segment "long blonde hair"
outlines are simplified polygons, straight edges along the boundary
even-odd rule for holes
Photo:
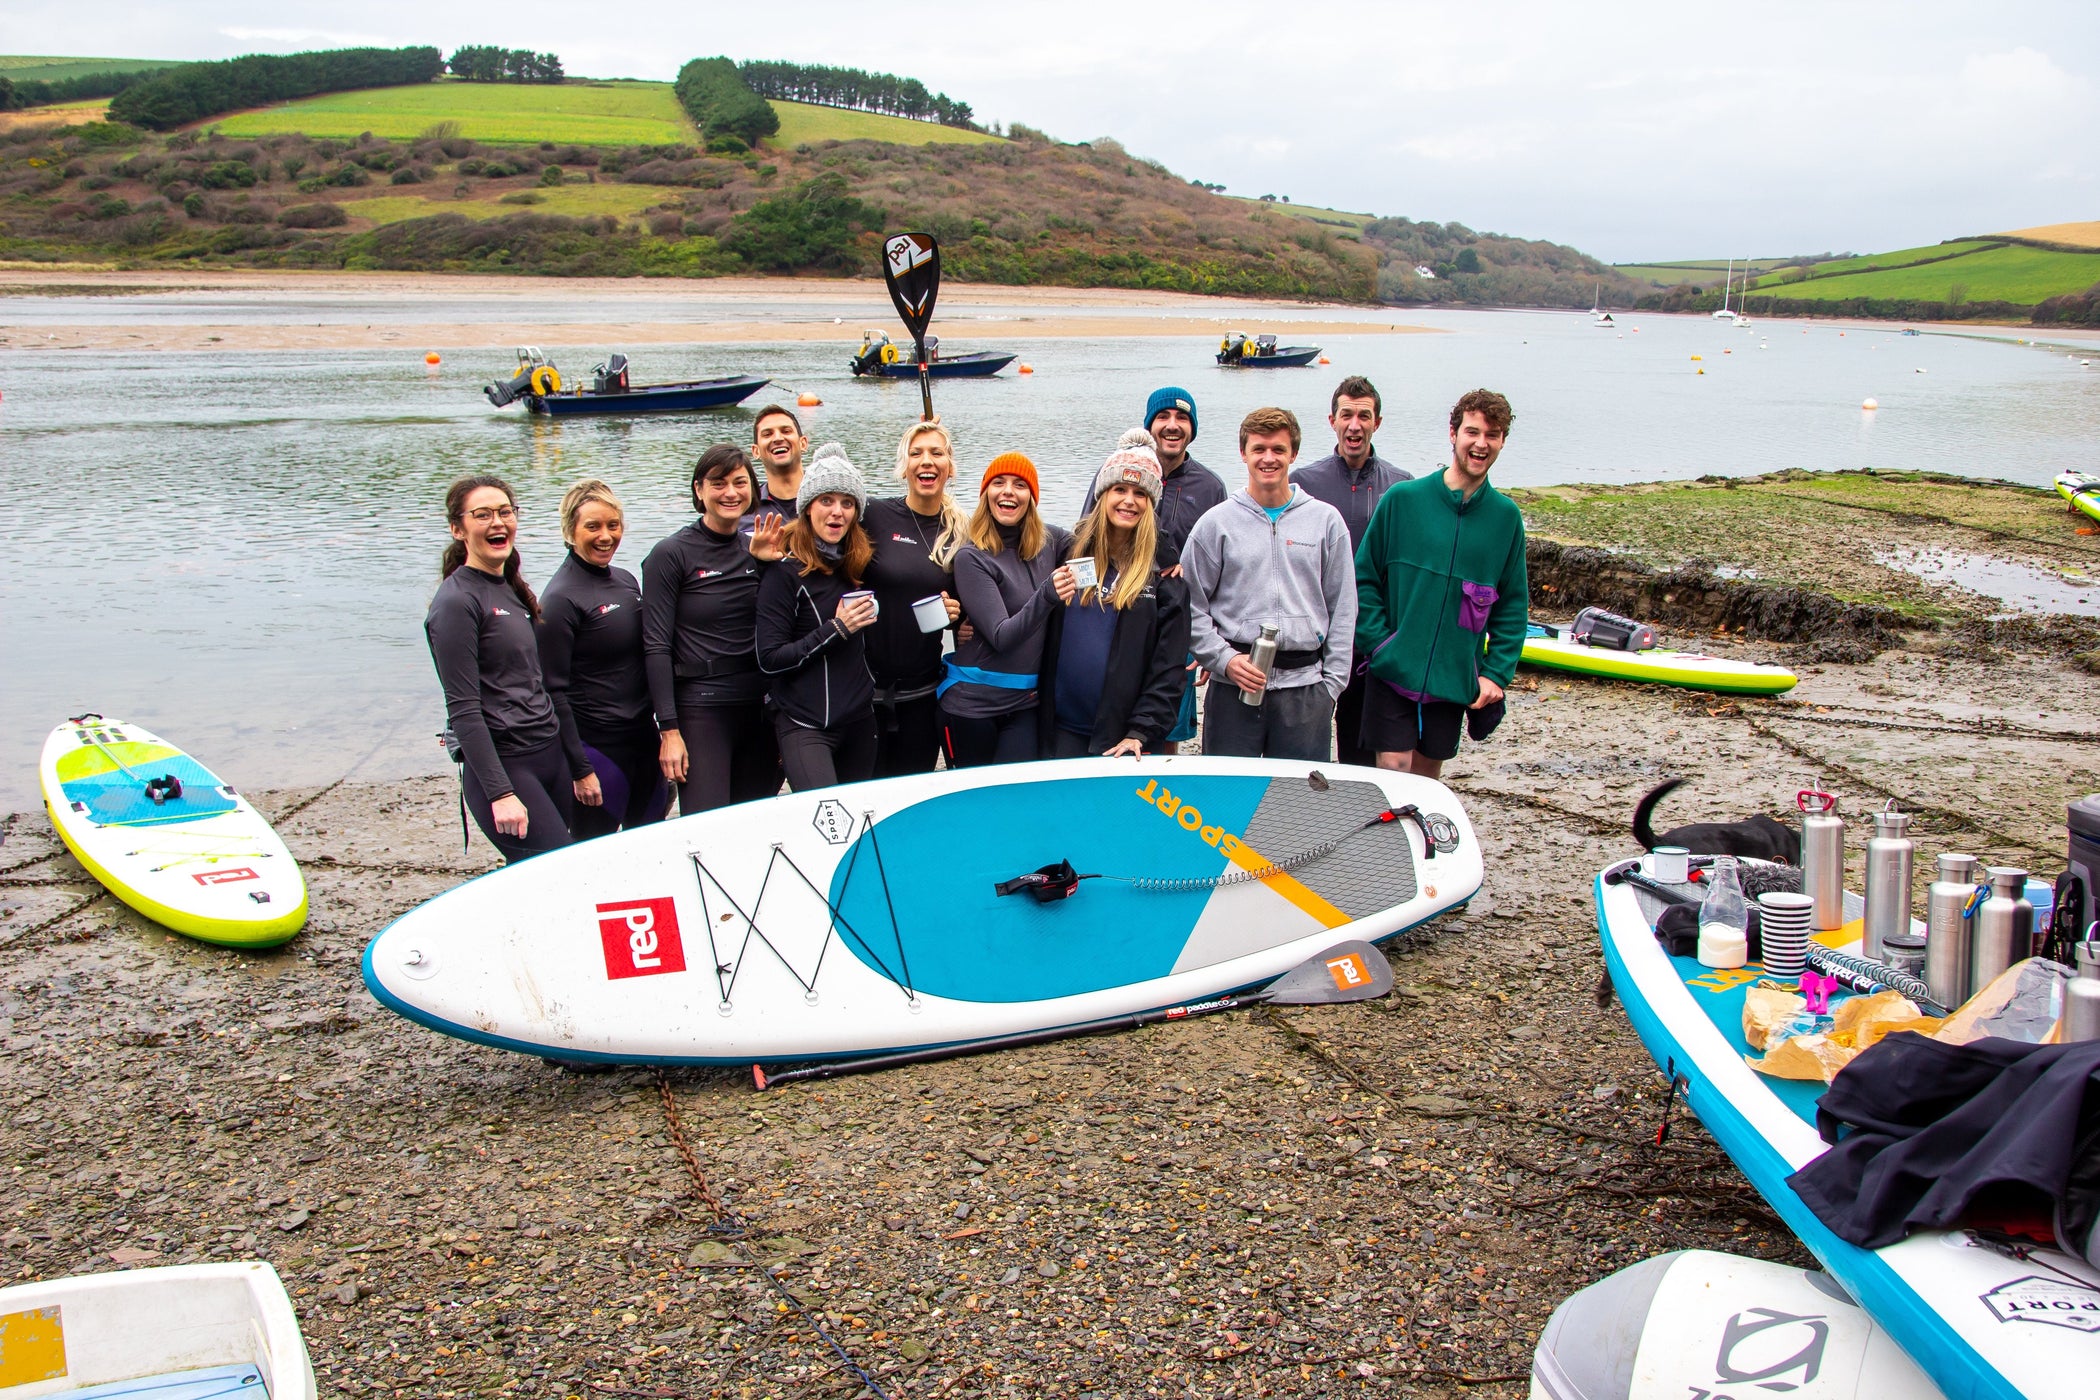
[[[930,551],[929,557],[944,570],[952,570],[955,555],[969,538],[969,523],[960,505],[944,486],[941,502],[940,514],[942,528]],[[944,425],[933,422],[918,422],[907,429],[899,442],[896,457],[896,477],[909,488],[909,454],[912,444],[922,435],[939,435],[948,451],[951,479],[955,468],[955,455],[952,437]]]
[[[1139,492],[1147,507],[1138,524],[1118,542],[1115,537],[1120,532],[1107,520],[1106,493],[1096,503],[1095,508],[1077,523],[1066,558],[1093,556],[1098,577],[1107,576],[1111,562],[1116,570],[1115,585],[1106,600],[1109,606],[1119,611],[1132,605],[1151,582],[1156,554],[1157,536],[1156,509],[1149,496]],[[1096,602],[1099,588],[1086,590],[1079,600],[1090,605]]]
[[[581,511],[585,505],[596,502],[607,505],[624,519],[624,506],[609,484],[597,479],[586,479],[572,486],[564,496],[560,509],[561,532],[565,543],[572,544]]]
[[[992,510],[987,493],[982,496],[967,525],[967,542],[988,554],[996,555],[1004,549],[1001,527]],[[1032,495],[1019,525],[1017,552],[1022,561],[1031,561],[1040,553],[1047,541],[1047,534]]]

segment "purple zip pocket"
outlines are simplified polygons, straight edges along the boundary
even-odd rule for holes
[[[1459,614],[1459,625],[1464,630],[1476,633],[1483,632],[1487,624],[1491,607],[1499,597],[1499,590],[1490,584],[1462,581],[1462,596]]]

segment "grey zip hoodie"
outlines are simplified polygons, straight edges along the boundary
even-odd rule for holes
[[[1275,522],[1243,487],[1197,521],[1184,548],[1182,562],[1190,596],[1192,650],[1204,670],[1220,675],[1237,649],[1232,643],[1252,644],[1264,623],[1277,625],[1280,651],[1326,649],[1318,665],[1272,670],[1269,685],[1280,690],[1322,682],[1334,698],[1345,688],[1350,670],[1357,605],[1353,554],[1345,521],[1335,508],[1298,489]]]

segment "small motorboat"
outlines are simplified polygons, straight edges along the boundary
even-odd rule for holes
[[[1215,360],[1219,365],[1237,367],[1298,367],[1312,364],[1322,352],[1319,346],[1278,346],[1276,335],[1266,334],[1249,337],[1234,331],[1223,339]]]
[[[911,347],[895,344],[883,330],[869,330],[848,365],[855,377],[870,376],[897,378],[917,378],[918,368]],[[926,342],[928,358],[928,376],[934,378],[982,377],[995,375],[1018,356],[993,352],[974,352],[943,357],[939,350],[939,337],[929,336]]]
[[[616,352],[595,367],[591,387],[565,387],[557,367],[538,347],[528,346],[518,348],[519,370],[510,380],[485,386],[484,393],[498,409],[522,399],[530,413],[556,416],[624,414],[707,410],[735,406],[771,381],[763,377],[732,376],[635,387],[630,383],[628,357]]]

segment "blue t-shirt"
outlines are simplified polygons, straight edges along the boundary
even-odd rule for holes
[[[1263,507],[1265,513],[1272,523],[1278,520],[1283,513],[1290,507],[1288,500],[1285,504],[1273,507]]]
[[[1055,687],[1055,715],[1060,728],[1085,736],[1093,733],[1117,618],[1116,611],[1102,603],[1087,606],[1076,598],[1066,609],[1059,649]]]

